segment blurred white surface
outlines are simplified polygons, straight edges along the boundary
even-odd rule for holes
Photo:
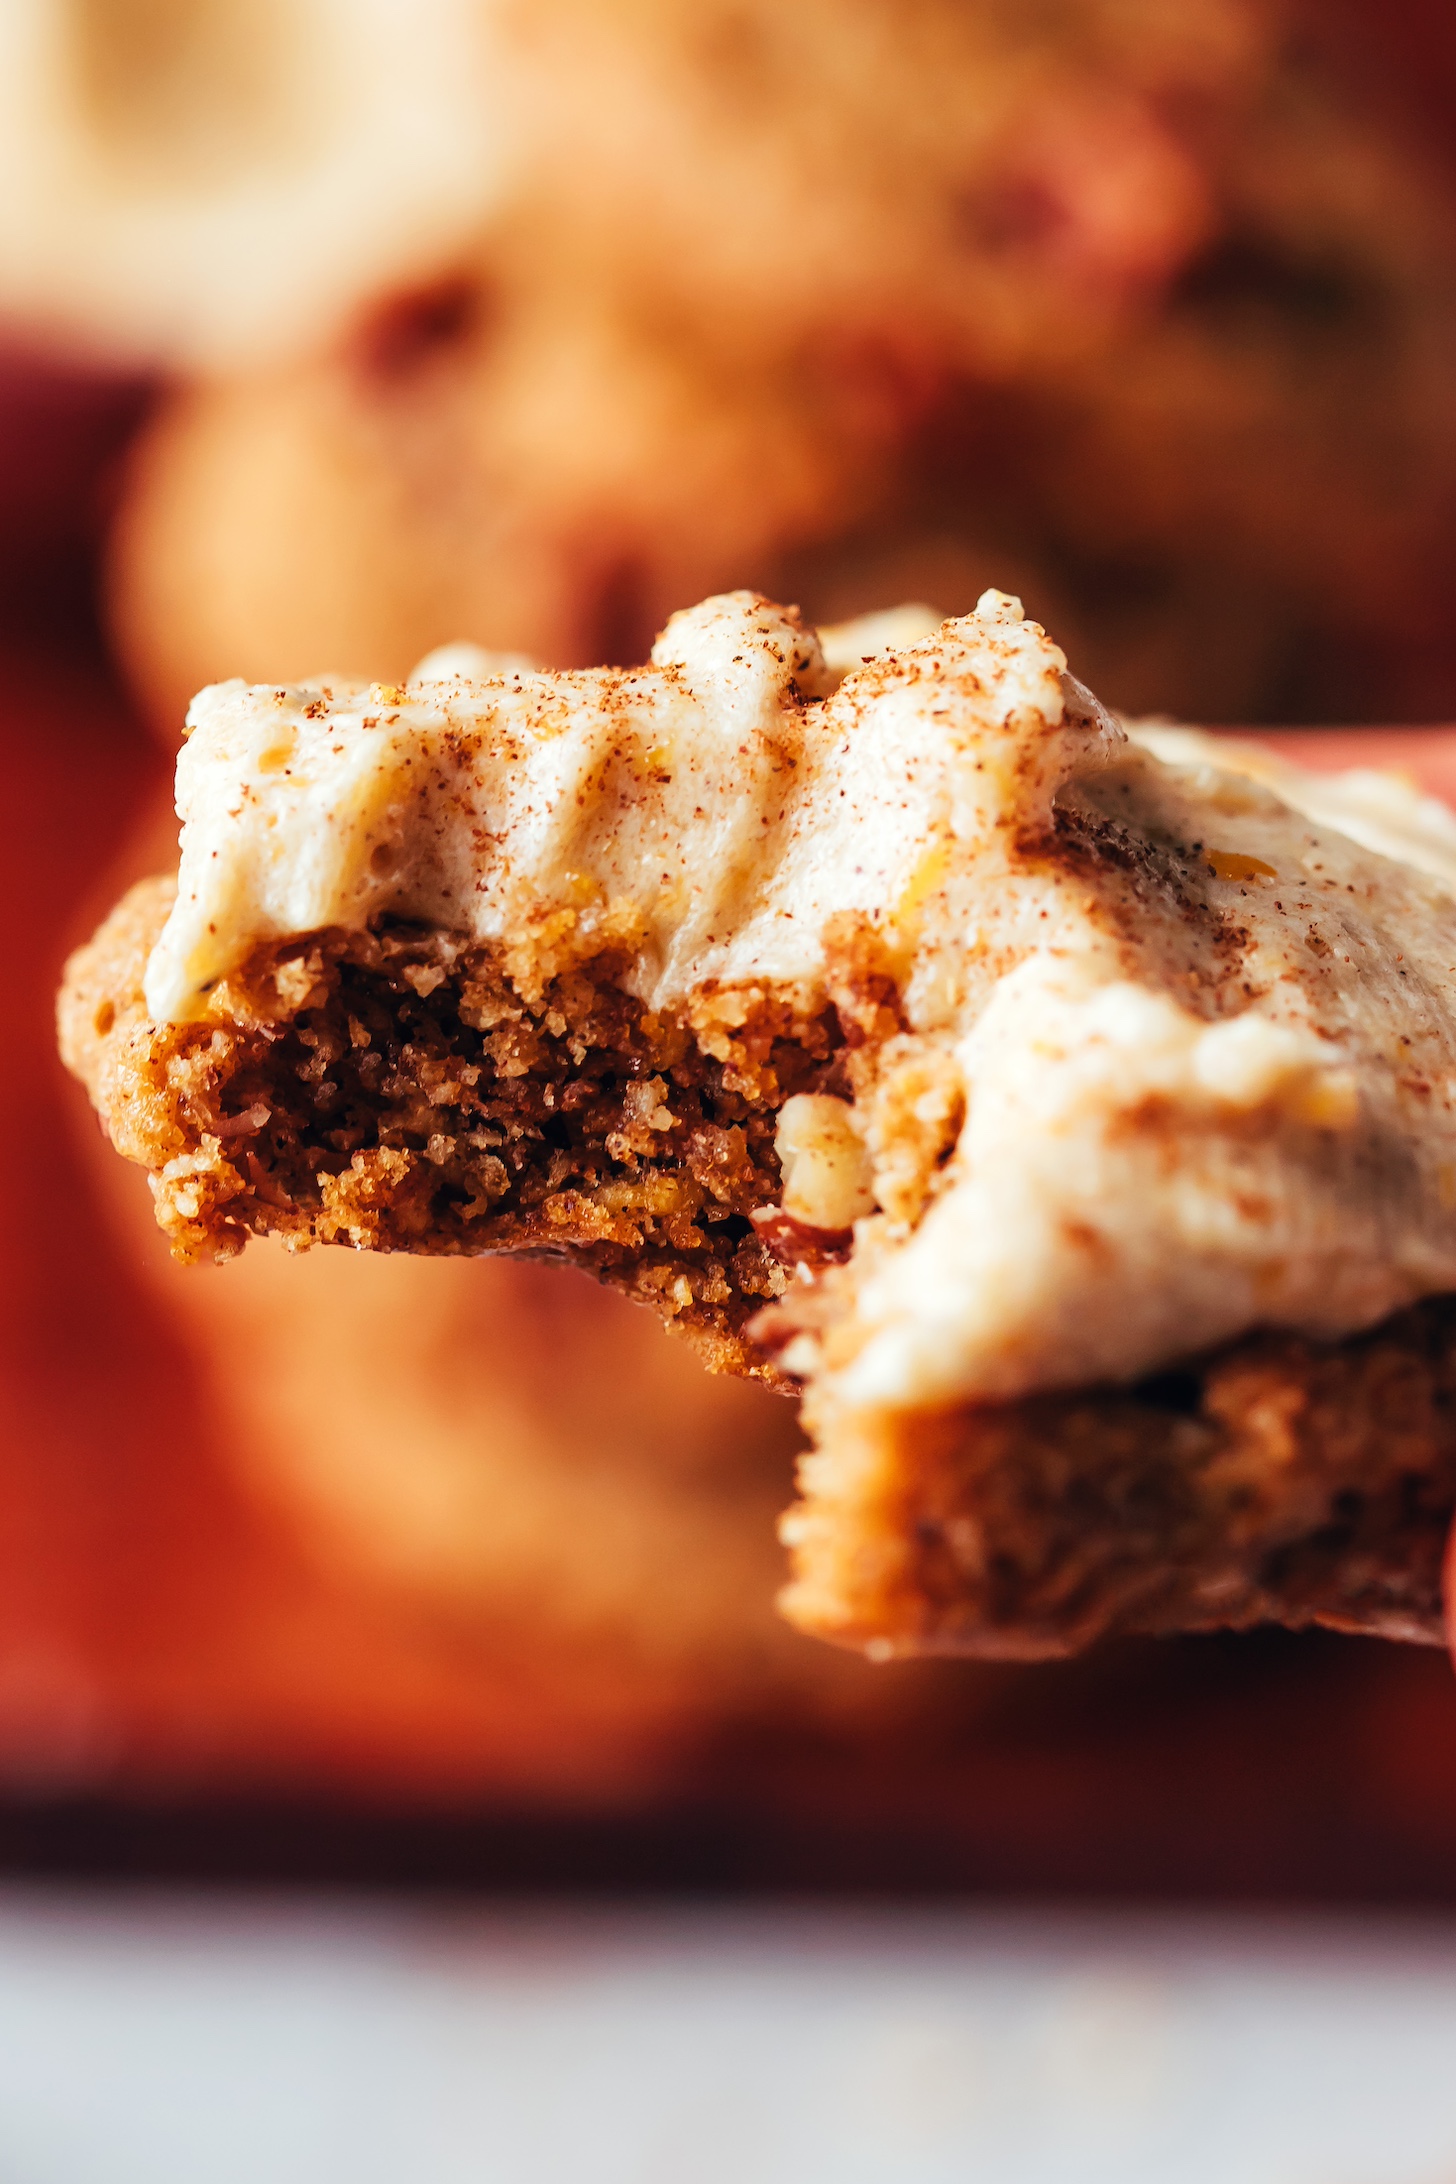
[[[1456,1922],[887,1911],[322,1908],[300,1901],[9,1892],[0,1899],[0,2178],[10,2184],[465,2184],[612,2184],[823,2183],[1164,2184],[1456,2184]]]

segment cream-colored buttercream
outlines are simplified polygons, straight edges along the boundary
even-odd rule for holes
[[[674,617],[643,670],[546,675],[446,653],[404,687],[218,685],[195,701],[177,775],[184,845],[178,902],[147,973],[148,1006],[163,1021],[205,1014],[208,991],[262,941],[392,913],[512,946],[553,917],[589,949],[594,931],[632,935],[632,990],[656,1008],[685,1002],[702,984],[815,979],[830,919],[855,912],[878,925],[903,969],[908,1067],[932,1050],[964,1086],[967,1118],[922,1219],[906,1213],[896,1136],[871,1104],[853,1122],[873,1158],[879,1211],[862,1218],[828,1332],[796,1340],[792,1363],[847,1405],[918,1406],[1140,1374],[1264,1323],[1338,1336],[1422,1294],[1456,1287],[1456,820],[1385,777],[1318,782],[1252,748],[1154,726],[1127,734],[1066,672],[1062,653],[1001,594],[924,635],[915,621],[836,640],[830,659],[791,613],[738,593]]]
[[[633,986],[653,1006],[671,1005],[706,979],[803,978],[820,966],[824,922],[838,911],[893,912],[933,842],[995,829],[1004,799],[999,777],[1043,743],[1047,778],[1118,731],[1104,718],[1062,726],[1061,654],[1007,606],[945,625],[933,638],[860,667],[825,704],[840,672],[827,666],[817,637],[776,608],[739,593],[674,616],[643,670],[439,677],[438,653],[408,685],[212,686],[193,702],[177,771],[183,852],[177,905],[148,969],[147,1006],[161,1022],[200,1014],[208,990],[261,940],[398,913],[492,941],[516,937],[547,912],[568,910],[583,935],[626,912],[641,942]]]

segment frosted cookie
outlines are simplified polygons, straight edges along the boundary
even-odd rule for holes
[[[1271,1615],[1436,1636],[1439,1552],[1456,1490],[1456,1438],[1446,1423],[1446,1293],[1456,1290],[1456,1030],[1445,996],[1456,956],[1456,821],[1392,788],[1383,809],[1167,730],[1133,738],[1066,672],[1063,654],[1011,599],[988,592],[975,613],[916,637],[913,624],[824,647],[793,611],[733,593],[673,618],[643,669],[558,674],[447,656],[402,685],[215,686],[196,700],[178,770],[181,875],[133,893],[68,971],[61,1036],[120,1150],[150,1170],[159,1217],[181,1256],[230,1256],[252,1235],[428,1252],[531,1251],[569,1257],[657,1308],[719,1365],[803,1388],[811,1433],[787,1609],[803,1626],[877,1650],[1064,1650],[1108,1628],[1171,1628]]]
[[[0,13],[0,313],[11,328],[112,364],[214,372],[277,359],[337,334],[358,308],[390,284],[420,279],[449,259],[503,193],[507,100],[498,95],[491,0],[429,0],[359,9],[343,0],[290,0],[287,7],[236,6],[233,0],[151,0],[139,7],[108,0],[13,0]]]

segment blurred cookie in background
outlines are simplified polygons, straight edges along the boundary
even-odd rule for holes
[[[1124,0],[1070,0],[1028,18],[978,0],[815,0],[671,10],[656,0],[552,0],[490,20],[490,78],[513,115],[512,166],[470,246],[425,277],[382,285],[344,333],[271,370],[201,377],[172,397],[139,449],[111,557],[113,624],[138,688],[169,735],[203,681],[338,669],[396,677],[432,645],[462,636],[559,664],[636,660],[681,600],[750,582],[828,621],[912,596],[958,612],[990,581],[1019,588],[1116,703],[1216,719],[1421,716],[1444,709],[1453,665],[1448,571],[1456,538],[1456,189],[1395,106],[1365,94],[1355,48],[1276,0],[1200,0],[1176,10]]]
[[[504,121],[494,112],[488,50],[492,0],[7,0],[0,12],[0,320],[37,343],[111,367],[214,368],[291,352],[335,325],[354,303],[456,248],[493,198],[506,158]]]

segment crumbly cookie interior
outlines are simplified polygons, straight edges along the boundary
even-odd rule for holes
[[[879,1114],[892,1144],[876,1183],[912,1228],[955,1124],[926,1133],[924,1063],[898,1025],[893,992],[863,931],[833,951],[827,995],[761,988],[703,994],[692,1011],[654,1015],[624,991],[621,959],[600,953],[526,989],[490,950],[402,924],[317,934],[256,953],[197,1024],[160,1026],[147,1018],[141,975],[174,893],[170,880],[134,888],[69,967],[61,1002],[61,1043],[123,1153],[148,1168],[160,1219],[180,1257],[229,1257],[252,1235],[434,1253],[519,1250],[568,1256],[667,1317],[715,1366],[793,1385],[795,1335],[849,1307],[856,1266],[834,1267],[850,1240],[788,1214],[776,1136],[786,1100],[821,1093]],[[783,1525],[794,1569],[782,1606],[800,1629],[880,1655],[938,1652],[1023,1656],[1073,1651],[1102,1635],[1285,1621],[1439,1642],[1442,1555],[1456,1493],[1456,1299],[1411,1306],[1366,1333],[1328,1344],[1265,1331],[1126,1387],[1095,1386],[1004,1404],[845,1413],[830,1390],[810,1389],[800,1500]],[[785,1266],[814,1266],[815,1281],[788,1283]]]
[[[695,1338],[716,1366],[776,1378],[774,1363],[742,1336],[746,1321],[786,1287],[785,1266],[840,1244],[784,1219],[775,1129],[779,1109],[794,1095],[846,1093],[846,1022],[825,994],[759,987],[702,991],[686,1009],[656,1014],[626,991],[627,957],[607,950],[524,986],[490,947],[392,920],[365,931],[329,930],[256,950],[240,972],[215,989],[206,1019],[178,1026],[147,1021],[139,985],[147,935],[166,913],[169,883],[152,881],[130,896],[68,974],[62,1043],[96,1093],[120,1149],[149,1168],[160,1221],[180,1258],[229,1257],[251,1236],[447,1254],[522,1250],[565,1255],[646,1302]]]

